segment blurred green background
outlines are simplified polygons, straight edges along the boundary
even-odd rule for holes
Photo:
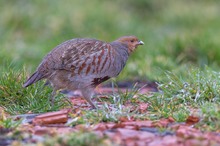
[[[184,76],[188,69],[194,67],[203,67],[207,65],[214,70],[219,71],[220,61],[220,0],[131,0],[104,1],[100,0],[65,0],[61,1],[55,0],[17,0],[13,1],[5,0],[0,0],[0,69],[2,74],[9,64],[18,69],[26,66],[27,72],[33,72],[42,59],[52,48],[66,40],[74,38],[85,37],[95,38],[106,41],[112,41],[123,35],[136,35],[146,44],[140,47],[130,58],[125,69],[119,77],[121,79],[139,77],[147,78],[149,80],[164,80],[163,71],[171,71]]]

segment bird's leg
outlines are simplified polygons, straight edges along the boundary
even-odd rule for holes
[[[93,109],[97,109],[97,107],[91,100],[91,98],[93,94],[93,89],[85,89],[81,90],[81,91],[84,98],[84,100],[85,98],[87,102],[91,105]]]
[[[50,101],[52,108],[54,105],[54,100],[57,93],[57,90],[54,89],[52,92],[51,96]]]

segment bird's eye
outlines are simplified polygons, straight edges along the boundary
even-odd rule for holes
[[[135,41],[133,40],[129,41],[133,43]]]

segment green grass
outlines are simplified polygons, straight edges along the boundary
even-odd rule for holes
[[[196,68],[187,70],[187,76],[183,77],[179,75],[170,72],[166,72],[165,75],[167,79],[166,82],[158,83],[160,92],[152,93],[149,95],[139,95],[138,98],[133,98],[137,91],[134,86],[133,91],[125,93],[114,94],[106,99],[99,98],[97,99],[102,101],[102,106],[97,110],[80,110],[77,115],[70,115],[72,120],[67,126],[73,126],[81,124],[88,125],[92,125],[101,122],[120,122],[120,118],[134,118],[140,120],[157,120],[163,118],[173,117],[176,122],[185,122],[188,116],[191,115],[198,116],[201,120],[195,124],[195,127],[203,131],[218,131],[220,128],[219,122],[220,118],[219,92],[220,80],[219,82],[220,74],[206,67],[203,69]],[[27,89],[23,89],[18,85],[23,82],[26,75],[25,70],[19,70],[15,72],[12,70],[8,70],[7,74],[3,74],[3,78],[0,79],[3,89],[5,97],[1,96],[1,105],[5,110],[5,111],[13,114],[24,113],[29,111],[38,112],[44,112],[52,110],[58,110],[58,109],[69,105],[63,105],[63,98],[56,98],[58,108],[51,109],[47,97],[46,100],[44,95],[49,94],[50,90],[49,88],[43,86],[43,82],[38,83],[33,87]],[[94,133],[87,131],[83,131],[79,132],[75,132],[67,135],[58,135],[52,138],[46,136],[44,141],[37,144],[49,145],[48,146],[56,144],[61,145],[97,145],[97,143],[101,145],[114,145],[111,141],[105,137],[99,137]],[[0,127],[16,129],[12,132],[12,136],[5,135],[4,137],[11,140],[17,139],[12,143],[21,144],[25,143],[27,145],[33,142],[24,141],[32,137],[29,135],[23,134],[16,130],[20,124],[20,122],[9,118],[5,119],[0,119]],[[142,113],[137,110],[139,102],[145,102],[149,104],[149,107],[146,113]],[[43,109],[34,111],[35,104]],[[24,102],[28,100],[28,96],[34,96],[25,105]],[[131,111],[131,107],[125,106],[129,103],[133,106],[134,110]],[[166,128],[157,127],[161,130],[165,130]],[[16,98],[13,98],[16,96],[19,100],[18,102]],[[45,99],[43,103],[41,98]]]
[[[21,120],[17,120],[10,118],[4,118],[4,120],[1,116],[0,119],[0,126],[3,130],[3,128],[8,129],[10,130],[15,129],[20,125],[22,121]]]
[[[201,113],[200,118],[201,116],[201,121],[195,125],[198,128],[204,131],[219,131],[220,127],[219,121],[220,119],[220,107],[219,103],[213,103],[207,102],[202,105],[204,106],[201,106],[200,110]]]
[[[206,67],[204,70],[198,69],[192,69],[188,71],[188,75],[183,79],[180,75],[177,75],[169,72],[165,74],[168,80],[168,81],[164,83],[160,83],[159,86],[160,92],[154,94],[151,97],[143,98],[151,104],[150,111],[151,112],[147,115],[151,118],[159,118],[163,117],[167,118],[171,116],[178,122],[184,122],[189,115],[193,115],[197,116],[202,120],[195,126],[198,128],[207,131],[215,131],[220,129],[219,124],[220,117],[219,113],[220,103],[219,105],[220,97],[220,84],[219,80],[220,76],[220,73],[212,70]]]
[[[220,120],[219,111],[220,107],[219,103],[220,99],[220,73],[212,70],[207,67],[204,69],[190,69],[187,76],[183,78],[179,75],[168,72],[166,73],[167,81],[163,83],[158,83],[160,92],[152,93],[149,95],[141,95],[137,98],[134,98],[138,91],[134,88],[134,90],[126,93],[114,94],[106,99],[99,98],[96,100],[101,100],[102,104],[98,110],[92,110],[90,111],[81,109],[81,115],[72,115],[73,121],[68,125],[89,124],[93,124],[101,122],[118,122],[121,117],[130,118],[158,120],[156,119],[172,117],[178,122],[184,122],[189,115],[195,114],[192,109],[196,109],[198,111],[197,115],[202,119],[197,125],[204,125],[197,128],[199,128],[214,131],[220,129],[218,121]],[[19,114],[31,112],[36,113],[58,110],[70,106],[66,98],[59,94],[55,99],[55,106],[51,107],[49,99],[51,90],[49,87],[45,87],[42,81],[25,89],[21,85],[26,77],[25,69],[16,71],[10,69],[0,78],[1,88],[0,105],[7,113],[14,114]],[[149,107],[146,113],[141,113],[137,110],[140,102],[149,103]],[[132,111],[130,106],[133,106]]]
[[[24,68],[20,70],[16,70],[9,67],[7,71],[6,69],[0,78],[0,107],[4,108],[6,112],[14,115],[24,113],[40,113],[48,111],[55,111],[64,107],[68,107],[69,104],[66,98],[65,98],[61,95],[60,95],[56,97],[54,106],[51,105],[50,100],[52,89],[46,86],[45,87],[43,82],[40,82],[34,85],[27,88],[23,88],[22,85],[27,78],[27,75]]]
[[[187,80],[178,75],[168,72],[166,76],[168,80],[164,83],[158,83],[160,91],[161,92],[151,93],[151,95],[139,95],[139,98],[132,98],[137,92],[135,90],[126,94],[113,95],[107,99],[102,101],[103,105],[97,110],[87,111],[82,110],[80,115],[72,115],[73,121],[68,125],[89,124],[93,124],[101,122],[119,122],[121,117],[130,118],[140,119],[157,120],[162,118],[166,118],[173,117],[176,122],[185,122],[189,115],[193,115],[200,118],[200,122],[195,125],[198,128],[205,131],[215,131],[220,129],[219,124],[220,116],[219,112],[220,108],[219,99],[220,101],[220,83],[219,79],[220,77],[220,73],[213,71],[206,67],[205,70],[197,69],[192,69],[188,71]],[[149,103],[149,107],[146,113],[142,113],[137,110],[139,103],[145,103]],[[134,110],[133,110],[128,106],[126,106],[128,102],[133,106]]]
[[[130,119],[133,118],[137,119],[144,118],[146,115],[146,113],[140,113],[138,110],[138,99],[134,99],[134,95],[137,93],[137,89],[126,93],[114,94],[108,97],[108,99],[106,99],[98,98],[99,102],[100,100],[102,104],[97,110],[89,110],[91,111],[81,109],[81,115],[72,115],[72,121],[67,125],[74,126],[80,124],[87,124],[91,125],[92,124],[96,124],[102,122],[119,122],[119,119],[123,117],[124,118]]]

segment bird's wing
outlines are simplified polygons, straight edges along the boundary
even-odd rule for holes
[[[96,41],[94,42],[86,43],[83,45],[78,46],[70,54],[71,50],[67,51],[66,53],[64,52],[62,61],[61,70],[63,66],[64,66],[66,70],[72,71],[77,75],[83,76],[92,75],[101,75],[106,73],[111,65],[112,61],[114,58],[114,53],[115,53],[110,44],[101,42],[100,41]]]
[[[113,56],[114,51],[111,46],[110,44],[98,40],[92,39],[74,39],[65,42],[59,45],[50,52],[43,60],[38,69],[40,72],[44,72],[44,74],[51,74],[52,69],[53,70],[65,70],[70,71],[75,74],[80,76],[96,74],[104,74],[108,68],[109,67],[111,66],[111,59],[113,59],[114,54]]]

